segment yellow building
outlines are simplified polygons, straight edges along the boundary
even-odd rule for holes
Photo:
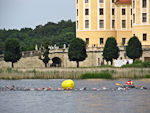
[[[119,46],[126,44],[127,44],[128,40],[134,35],[136,35],[142,43],[142,45],[150,45],[150,10],[149,5],[150,7],[150,1],[148,0],[76,0],[76,36],[85,40],[89,47],[103,47],[107,38],[110,37],[115,37]]]

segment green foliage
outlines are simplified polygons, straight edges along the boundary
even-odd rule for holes
[[[7,30],[3,29],[4,30],[0,29],[0,54],[4,53],[4,42],[9,38],[15,38],[19,40],[22,52],[23,51],[28,51],[33,50],[35,49],[35,45],[37,44],[39,48],[43,43],[48,42],[49,42],[50,45],[55,45],[55,44],[60,47],[63,47],[63,44],[65,44],[69,45],[70,41],[74,38],[76,37],[75,32],[75,22],[73,22],[70,20],[66,21],[62,20],[61,22],[56,23],[48,22],[47,24],[43,25],[37,25],[35,29],[27,28],[23,28],[20,30],[12,29]]]
[[[50,59],[48,55],[49,55],[49,48],[48,47],[49,43],[47,41],[44,45],[44,50],[43,59],[42,59],[40,55],[40,58],[43,62],[45,65],[46,68],[47,66],[47,65]]]
[[[141,42],[139,40],[136,36],[134,36],[131,38],[130,39],[128,42],[128,44],[126,48],[126,53],[129,58],[133,59],[133,61],[136,59],[141,57],[143,53]]]
[[[81,75],[81,79],[86,79],[93,78],[91,79],[96,78],[108,79],[112,79],[112,74],[111,74],[107,72],[101,72],[99,73],[86,73]]]
[[[2,71],[4,70],[0,69],[0,73],[4,72]]]
[[[113,59],[117,59],[119,56],[119,47],[118,49],[116,41],[114,37],[109,37],[106,41],[106,42],[103,52],[103,56],[106,61],[110,61],[112,65],[112,63]]]
[[[122,67],[132,67],[141,68],[145,68],[150,67],[150,62],[143,62],[139,60],[134,60],[136,61],[132,64],[123,65]]]
[[[20,45],[18,40],[16,39],[7,39],[5,45],[4,60],[7,62],[12,62],[12,66],[13,68],[13,63],[17,62],[21,57],[22,55],[20,49]]]
[[[79,67],[79,63],[80,61],[84,61],[86,59],[87,55],[86,50],[86,46],[85,42],[81,39],[80,38],[76,38],[71,40],[68,52],[69,60],[72,61],[76,61],[77,63],[77,67]]]
[[[144,78],[150,78],[150,75],[145,75]]]

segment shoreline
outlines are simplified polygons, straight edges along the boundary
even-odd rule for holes
[[[150,68],[97,68],[93,67],[95,68],[12,68],[0,68],[0,79],[12,80],[23,79],[81,79],[81,75],[85,74],[89,74],[89,73],[93,74],[100,73],[110,73],[112,75],[112,79],[124,79],[128,78],[133,79],[140,79],[145,78],[145,75],[148,75],[148,79],[150,75]],[[96,78],[94,79],[98,79],[100,78]],[[91,77],[90,79],[92,79]]]

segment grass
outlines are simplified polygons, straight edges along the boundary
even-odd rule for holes
[[[134,67],[137,68],[150,68],[150,62],[143,62],[139,60],[137,60],[132,64],[128,64],[121,66],[124,68]]]
[[[95,79],[99,78],[104,79],[112,79],[112,74],[111,74],[107,72],[101,72],[99,73],[86,73],[81,75],[81,79],[89,79],[90,78]]]
[[[100,79],[98,78],[111,79],[128,78],[134,79],[143,78],[150,78],[150,68],[34,68],[36,69],[32,68],[27,69],[23,68],[14,68],[16,69],[8,68],[0,68],[0,79],[6,79],[11,80],[11,79],[15,80],[20,79],[80,79],[91,78],[95,78]]]

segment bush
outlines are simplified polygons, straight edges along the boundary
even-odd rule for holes
[[[134,64],[138,64],[143,62],[140,60],[136,60],[135,59]]]
[[[101,72],[99,73],[88,73],[82,74],[80,78],[82,79],[95,78],[109,79],[112,79],[112,74],[111,74],[107,72]]]
[[[150,75],[145,75],[144,78],[150,78]]]
[[[123,65],[122,67],[131,67],[144,68],[150,67],[150,62],[143,62],[139,60],[137,60],[132,64]]]
[[[143,67],[150,67],[150,62],[142,62]]]

